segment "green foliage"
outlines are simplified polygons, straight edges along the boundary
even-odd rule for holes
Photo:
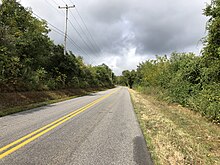
[[[156,60],[150,60],[143,62],[139,65],[137,70],[135,74],[134,83],[135,88],[138,90],[148,94],[153,94],[158,96],[170,102],[175,102],[185,106],[189,107],[205,116],[210,119],[219,122],[220,120],[220,83],[211,81],[204,81],[204,72],[203,57],[196,56],[191,53],[173,53],[169,59],[166,56],[162,57],[157,57]],[[130,71],[123,71],[123,76],[119,78],[128,81]],[[213,79],[208,77],[206,78]]]
[[[134,70],[130,71],[128,70],[126,70],[122,72],[122,76],[123,75],[118,81],[121,81],[118,83],[125,84],[126,86],[130,86],[128,87],[132,88],[136,78],[136,72]]]
[[[206,28],[208,31],[209,32],[208,35],[205,40],[204,57],[207,60],[219,59],[220,57],[219,51],[220,43],[220,29],[219,31],[220,25],[220,1],[218,0],[212,0],[210,5],[208,5],[204,11],[204,15],[210,17]]]
[[[126,78],[123,76],[117,76],[116,79],[116,84],[124,86],[128,86]]]
[[[3,0],[3,3],[0,7],[0,91],[6,92],[13,91],[42,90],[69,88],[105,87],[109,87],[113,86],[113,74],[110,68],[104,64],[99,66],[87,66],[83,61],[82,57],[77,57],[71,52],[67,52],[66,56],[63,55],[63,46],[54,44],[48,36],[49,30],[45,21],[42,21],[32,16],[32,12],[22,6],[15,0]]]
[[[202,56],[197,56],[191,53],[172,53],[169,59],[166,56],[162,57],[157,57],[156,60],[149,60],[141,63],[138,67],[136,72],[135,85],[136,89],[149,94],[156,93],[156,95],[162,95],[165,100],[172,102],[176,102],[185,106],[189,107],[205,116],[210,119],[216,122],[220,122],[220,0],[212,0],[210,5],[207,5],[206,9],[204,10],[204,14],[210,18],[207,25],[208,35],[204,41],[204,48],[202,52]],[[123,77],[120,77],[120,80],[128,80],[128,75],[127,71],[123,71]]]
[[[208,5],[204,11],[204,15],[208,16],[209,18],[206,29],[208,30],[208,35],[205,39],[204,42],[205,46],[203,50],[203,55],[202,59],[203,63],[203,71],[204,81],[206,81],[211,82],[209,81],[216,82],[220,83],[220,0],[212,0],[210,5]]]
[[[200,112],[201,114],[206,116],[212,120],[219,122],[220,120],[220,84],[212,83],[214,84],[208,84],[204,85],[202,90],[197,94],[190,98],[189,99],[189,103],[192,108],[196,111]]]

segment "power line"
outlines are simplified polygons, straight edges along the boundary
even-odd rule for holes
[[[44,19],[42,18],[38,15],[33,12],[32,11],[33,15],[34,15],[40,19],[43,20],[45,20],[47,23],[48,24],[60,32],[63,33],[63,31],[59,29],[55,26]]]
[[[70,24],[77,33],[78,34],[80,38],[83,42],[90,50],[94,52],[94,51],[83,38],[81,34],[79,32],[74,26],[70,20],[69,22]]]
[[[87,47],[96,54],[95,52],[96,52],[100,55],[98,56],[102,55],[100,53],[100,49],[97,49],[95,45],[94,47],[94,45],[90,38],[87,36],[82,27],[72,13],[70,9],[70,14],[72,15],[76,22],[79,26],[81,29],[83,33],[86,37],[90,44],[91,44],[92,48],[89,45],[83,38],[79,31],[74,27],[73,23],[69,20],[68,19],[68,11],[66,11],[66,20],[68,20],[69,21],[71,25],[77,33],[78,34],[80,38]],[[67,21],[66,23],[66,28],[64,40],[64,54],[66,54],[66,47],[67,31]],[[59,6],[57,2],[54,0],[52,0],[55,4]],[[66,8],[68,6],[66,4],[66,6],[66,7],[62,7],[63,8],[68,9]],[[65,2],[65,4],[67,3],[63,0],[62,0],[64,4]],[[74,3],[73,2],[69,0],[70,3]],[[52,7],[54,7],[53,4]],[[46,1],[49,3],[47,0]],[[74,6],[75,8],[75,5]]]
[[[52,0],[58,7],[59,5],[55,0]]]
[[[76,6],[75,10],[76,8],[76,11],[80,18],[86,30],[93,42],[95,46],[98,51],[99,53],[100,51],[99,55],[101,52],[101,50],[99,44],[95,41],[93,36],[89,30],[85,22],[77,8]],[[69,3],[73,3],[73,1],[72,0],[68,0],[71,2]]]
[[[94,62],[90,56],[77,44],[76,45],[76,41],[75,43],[69,36],[67,36],[67,40],[70,41],[70,42],[75,48],[79,50],[79,52],[80,52],[88,57],[93,64]],[[63,38],[65,36],[64,33],[62,33],[52,28],[50,29],[54,31],[52,32],[54,32],[62,36]]]
[[[67,39],[79,50],[85,54],[83,55],[85,55],[90,59],[92,63],[94,63],[93,59],[81,48],[78,44],[77,45],[75,41],[73,41],[68,35]]]
[[[94,50],[99,53],[100,56],[99,50],[97,50],[97,49],[94,45],[91,40],[85,32],[81,25],[80,24],[77,20],[76,18],[70,10],[71,17],[72,16],[73,17],[76,23],[77,23],[84,35],[87,39],[91,45]]]
[[[63,0],[61,1],[65,4],[67,3]]]
[[[73,1],[69,0],[68,0],[72,5],[73,3]]]
[[[60,31],[53,29],[51,26],[50,29],[63,37],[64,35],[64,33],[58,32]]]
[[[76,45],[76,41],[75,43],[70,37],[70,36],[67,35],[67,39],[71,42],[71,44],[75,47],[80,51],[82,52],[82,54],[86,55],[91,61],[91,62],[95,63],[94,62],[90,56],[77,44]],[[49,22],[47,21],[48,26],[49,24],[52,28],[51,29],[58,34],[62,36],[65,36],[65,33],[61,30],[59,29],[55,26]],[[41,17],[35,13],[33,12],[31,13],[34,15],[38,18],[42,20],[45,20],[46,22],[46,20]]]
[[[78,30],[74,27],[73,23],[69,20],[68,19],[68,10],[66,13],[66,30],[64,34],[64,41],[65,39],[64,46],[64,54],[66,54],[66,41],[68,36],[68,41],[71,41],[71,44],[75,47],[82,52],[91,59],[91,57],[78,45],[73,41],[69,35],[67,35],[67,21],[69,21],[69,22],[74,29],[76,31],[80,38],[83,42],[90,50],[96,54],[95,52],[99,53],[100,56],[100,54],[99,49],[95,48],[95,47],[92,43],[91,39],[88,37],[80,24],[74,16],[70,10],[71,14],[80,28],[87,39],[91,45],[91,47],[82,36]],[[53,28],[52,30],[62,36],[63,36],[63,31],[59,29],[55,26],[47,21],[48,25],[49,25]],[[52,7],[56,9],[51,3],[46,0],[46,2],[52,6]],[[41,17],[34,13],[33,13],[34,15],[43,20],[45,20],[41,18]],[[55,3],[54,4],[58,5],[58,4],[55,0],[51,0]],[[68,8],[67,4],[66,7],[61,7],[67,10]],[[83,21],[81,16],[80,16],[82,21],[84,22],[84,26],[86,26],[84,21]],[[92,38],[91,34],[90,32],[90,37]],[[86,29],[88,30],[87,26]],[[63,0],[62,1],[65,3]],[[79,11],[78,14],[79,16]],[[93,42],[95,43],[94,40]]]
[[[55,9],[59,14],[63,15],[65,13],[60,12],[62,11],[57,10],[57,8],[52,5],[48,0],[46,0],[46,3],[52,7],[54,8],[52,9]],[[58,4],[53,0],[51,0],[56,4]]]
[[[71,25],[80,37],[84,44],[92,50],[91,48],[83,38],[79,32],[74,26],[72,22],[71,23],[70,19],[67,20],[69,21]],[[70,13],[74,18],[79,25],[79,23],[78,22],[72,13],[70,9]],[[55,3],[58,5],[56,2]],[[66,8],[65,6],[64,8]],[[53,0],[53,1],[54,1],[55,0]],[[63,0],[63,2],[64,2],[64,1]],[[71,3],[72,3],[72,2],[71,1]],[[93,46],[93,45],[92,44],[92,46]]]
[[[97,47],[100,52],[101,52],[101,50],[99,46],[95,40],[94,39],[86,24],[84,20],[80,14],[77,8],[76,7],[76,11],[80,18],[86,29],[92,40]]]

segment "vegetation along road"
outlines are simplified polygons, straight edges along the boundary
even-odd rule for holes
[[[148,165],[152,164],[161,165],[220,165],[220,0],[201,0],[188,2],[176,1],[151,4],[153,0],[134,4],[132,0],[104,2],[100,0],[82,1],[68,3],[62,0],[45,1],[11,0],[0,0],[0,165],[56,165],[69,164],[84,165],[88,164],[97,165],[108,165],[112,164],[121,165]],[[202,16],[202,14],[207,17],[207,24]],[[201,29],[206,32],[199,36]],[[65,25],[59,21],[65,19]],[[192,48],[189,53],[185,51]],[[65,31],[60,29],[65,26]],[[63,37],[65,41],[62,45]],[[201,27],[203,21],[204,27]]]
[[[0,164],[15,164],[19,165],[32,164],[152,164],[150,156],[146,148],[145,142],[135,116],[129,94],[128,88],[121,87],[100,92],[58,103],[53,104],[43,107],[10,115],[0,118],[0,122],[3,127],[0,129],[1,141],[1,147]]]

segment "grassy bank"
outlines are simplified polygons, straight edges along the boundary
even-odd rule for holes
[[[142,130],[155,163],[156,164],[196,164],[217,165],[220,161],[220,128],[219,126],[208,121],[201,116],[188,109],[176,104],[170,104],[156,100],[155,98],[149,95],[141,94],[131,89],[130,92],[136,113]]]
[[[19,112],[30,109],[61,101],[81,96],[94,92],[102,90],[104,90],[107,88],[89,88],[85,89],[67,89],[51,91],[38,91],[22,92],[4,93],[0,93],[0,117],[3,116],[10,114]]]

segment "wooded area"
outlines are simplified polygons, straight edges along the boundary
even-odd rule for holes
[[[83,62],[83,58],[75,55],[70,51],[64,56],[64,49],[62,45],[57,45],[48,37],[49,29],[46,21],[40,20],[34,17],[29,9],[26,9],[15,0],[3,0],[3,3],[0,7],[0,92],[24,91],[43,90],[49,90],[69,88],[107,87],[113,87],[113,79],[114,75],[111,70],[107,65],[103,64],[99,66],[93,66],[87,65]]]
[[[123,75],[118,77],[118,83],[126,85],[146,93],[153,93],[170,102],[175,102],[199,112],[203,115],[215,122],[220,122],[220,11],[220,0],[214,0],[204,9],[204,13],[209,19],[206,29],[208,33],[207,37],[203,39],[204,45],[202,52],[202,56],[198,56],[192,53],[172,53],[169,58],[166,55],[162,57],[156,57],[156,60],[148,60],[139,64],[136,71],[123,71]]]

